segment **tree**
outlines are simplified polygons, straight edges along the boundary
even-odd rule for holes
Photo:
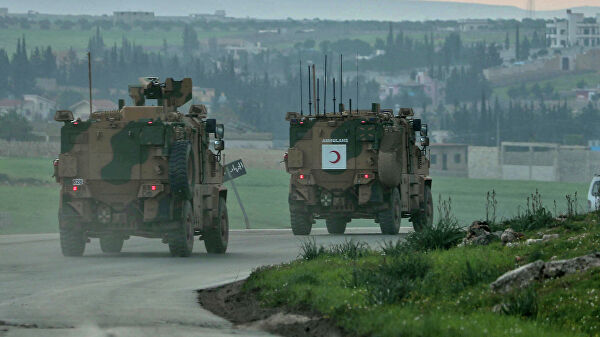
[[[35,139],[35,137],[32,133],[33,128],[28,120],[23,116],[19,114],[14,111],[11,111],[3,115],[0,115],[0,139],[19,141],[30,141]]]
[[[193,54],[197,49],[199,45],[199,44],[196,31],[188,24],[187,23],[184,27],[183,34],[183,48],[184,54],[188,56]]]

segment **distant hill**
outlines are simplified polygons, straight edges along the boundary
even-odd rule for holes
[[[22,1],[0,0],[0,7],[8,7],[10,12],[18,12],[23,13],[29,10],[52,14],[110,14],[114,11],[127,10],[136,10],[153,11],[160,16],[186,16],[191,13],[211,13],[218,9],[224,9],[230,17],[249,17],[265,19],[282,19],[290,17],[295,19],[312,18],[343,20],[373,20],[394,21],[407,20],[416,21],[434,19],[443,20],[469,18],[523,18],[528,14],[525,10],[511,6],[498,6],[452,2],[427,1],[423,0],[264,0],[198,0],[194,1],[184,0],[129,0],[125,1],[119,0],[87,1],[83,7],[80,0],[28,0]],[[562,17],[566,14],[564,10],[558,11],[538,11],[536,17],[541,18]],[[590,16],[600,13],[600,7],[575,7],[574,11],[583,12]]]

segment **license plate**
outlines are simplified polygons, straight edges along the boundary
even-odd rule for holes
[[[72,180],[72,185],[75,186],[80,186],[84,184],[84,179],[78,178],[76,178]]]

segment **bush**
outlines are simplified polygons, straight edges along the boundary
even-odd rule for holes
[[[336,256],[340,256],[346,258],[355,259],[366,256],[371,252],[368,245],[366,243],[359,241],[355,241],[351,239],[339,244],[332,245],[327,249],[325,249],[327,254]]]
[[[457,219],[452,213],[451,199],[443,200],[440,195],[438,205],[438,213],[440,217],[437,223],[430,227],[425,227],[419,232],[410,233],[407,237],[407,245],[412,249],[419,251],[425,251],[441,249],[449,249],[457,245],[462,239],[465,233],[458,223]]]
[[[536,190],[536,193],[527,198],[526,210],[523,214],[519,214],[515,217],[504,222],[503,224],[504,228],[511,228],[516,231],[522,232],[523,231],[529,231],[543,228],[552,227],[554,221],[554,217],[550,211],[543,205],[541,194]]]
[[[317,258],[325,253],[325,248],[321,245],[317,245],[314,237],[312,238],[301,242],[300,246],[300,250],[299,257],[304,260],[312,260]]]
[[[536,290],[532,287],[524,289],[516,290],[510,294],[509,294],[504,303],[501,304],[502,313],[507,315],[523,317],[536,318],[538,311],[538,300]]]
[[[354,265],[350,280],[344,280],[344,286],[354,288],[364,287],[367,291],[367,298],[370,304],[377,305],[397,303],[408,296],[415,288],[418,284],[417,280],[422,279],[431,270],[431,262],[424,253],[406,253],[389,258],[384,259],[383,263],[378,265],[364,265],[358,266]]]

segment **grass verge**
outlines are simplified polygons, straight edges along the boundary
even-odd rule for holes
[[[600,212],[583,215],[574,215],[563,221],[557,220],[524,233],[526,238],[539,237],[543,234],[558,233],[560,238],[533,245],[522,244],[508,248],[498,242],[485,246],[470,246],[431,250],[429,246],[407,242],[386,242],[378,249],[365,248],[361,243],[351,241],[337,247],[318,247],[310,240],[302,246],[300,258],[294,262],[260,269],[254,272],[243,287],[243,291],[255,293],[263,306],[285,308],[289,310],[316,311],[352,335],[367,336],[600,336],[600,268],[538,283],[526,288],[503,296],[490,291],[489,284],[504,273],[532,261],[571,258],[597,251],[600,244]],[[451,232],[441,236],[451,237]]]

